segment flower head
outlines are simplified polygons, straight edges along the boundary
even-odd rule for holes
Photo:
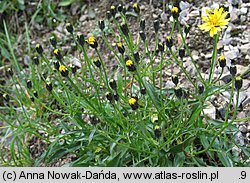
[[[226,66],[226,61],[225,56],[221,55],[221,57],[220,55],[218,59],[219,61],[220,67],[222,67],[222,68]]]
[[[223,12],[224,9],[223,8],[217,9],[219,8],[215,8],[214,10],[207,9],[206,12],[206,16],[202,16],[202,19],[205,23],[201,25],[199,25],[199,27],[201,30],[210,31],[210,36],[212,37],[217,34],[217,32],[221,31],[222,28],[226,28],[230,19],[231,18],[226,19],[228,12]]]
[[[59,71],[63,77],[67,77],[68,75],[68,70],[66,66],[62,65],[60,65],[59,70]]]
[[[37,53],[41,55],[43,54],[43,49],[41,45],[40,44],[36,44],[35,48],[36,48]]]
[[[118,41],[117,46],[119,53],[124,54],[125,50],[125,49],[122,43],[120,41],[119,43]]]
[[[140,12],[140,8],[138,4],[136,3],[133,4],[133,8],[135,12],[135,13],[139,14]]]
[[[130,98],[128,102],[132,109],[135,110],[139,108],[138,102],[137,98],[133,97],[131,98]]]
[[[129,71],[135,71],[136,69],[136,68],[133,61],[131,60],[127,60],[125,64]]]
[[[179,11],[178,7],[173,7],[171,10],[173,18],[178,19],[179,15]]]
[[[60,49],[54,49],[53,54],[54,52],[55,57],[59,60],[62,60],[63,57],[62,56],[59,50]]]
[[[96,40],[95,37],[91,36],[85,41],[93,48],[97,48],[98,45]]]

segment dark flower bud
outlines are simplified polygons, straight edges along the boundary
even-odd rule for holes
[[[70,67],[73,74],[75,74],[77,70],[77,66],[72,64],[70,64]]]
[[[54,68],[57,70],[59,70],[60,64],[58,61],[54,61],[53,64],[54,64]]]
[[[154,29],[157,34],[158,30],[159,32],[160,24],[158,20],[155,20],[154,23]]]
[[[154,128],[154,133],[156,138],[160,138],[161,134],[161,130],[160,126],[156,125]]]
[[[135,110],[139,108],[138,101],[138,99],[133,97],[131,98],[130,98],[128,102],[132,109],[133,110]]]
[[[78,34],[77,36],[77,40],[79,44],[83,47],[85,43],[85,38],[83,34]]]
[[[93,60],[93,64],[94,63],[96,67],[100,68],[101,67],[101,63],[99,59],[97,58]]]
[[[33,58],[33,62],[35,65],[39,65],[39,58],[35,56]]]
[[[41,45],[40,44],[36,44],[36,47],[35,47],[38,54],[42,55],[43,53],[43,49]]]
[[[47,82],[46,84],[46,88],[50,93],[52,91],[53,87],[52,83],[51,82]]]
[[[53,37],[50,37],[50,42],[53,47],[56,48],[57,44],[57,40],[55,36],[51,36]]]
[[[38,98],[38,94],[37,91],[34,91],[33,94],[36,98]]]
[[[236,77],[235,82],[235,87],[238,91],[239,90],[242,88],[243,82],[242,78],[239,76],[240,77]]]
[[[107,100],[109,100],[111,102],[113,99],[113,94],[109,92],[107,92],[106,95]]]
[[[56,59],[61,60],[62,60],[63,57],[62,56],[59,50],[60,49],[55,49],[53,52],[56,58]]]
[[[167,36],[169,37],[166,37],[166,45],[170,50],[173,45],[173,42],[171,37]]]
[[[117,88],[117,84],[115,80],[113,79],[112,78],[109,82],[110,87],[114,90],[118,89]]]
[[[27,83],[27,87],[28,89],[32,88],[32,84],[31,80],[27,80],[26,85]]]
[[[228,70],[230,70],[230,74],[234,77],[237,73],[237,69],[235,65],[231,65],[230,69]]]
[[[7,77],[9,77],[13,76],[14,73],[13,72],[12,68],[8,68],[6,72]]]
[[[224,56],[220,56],[218,59],[220,67],[222,68],[226,66],[226,60]]]
[[[134,3],[133,6],[134,12],[137,14],[141,13],[140,12],[140,8],[138,4],[136,3]]]
[[[120,42],[116,44],[118,45],[117,46],[119,53],[124,54],[125,50],[125,49],[122,43]]]
[[[129,116],[128,115],[126,111],[123,111],[123,116],[125,117]]]
[[[171,11],[172,13],[172,15],[174,19],[178,19],[179,15],[179,8],[177,7],[173,7]]]
[[[8,94],[6,93],[5,92],[2,96],[5,101],[8,102],[9,102],[10,98]]]
[[[118,94],[114,94],[114,96],[113,96],[116,101],[120,100],[119,99],[119,95]]]
[[[127,38],[129,31],[127,24],[123,22],[124,23],[121,23],[120,27],[123,33]]]
[[[173,74],[171,78],[172,78],[172,82],[177,86],[179,82],[178,76]]]
[[[100,123],[100,119],[92,115],[91,115],[89,119],[90,119],[90,123],[95,126],[96,125],[99,123]]]
[[[231,65],[236,65],[236,60],[235,59],[231,59]]]
[[[182,88],[178,87],[176,87],[175,90],[175,95],[179,98],[183,97],[183,92]]]
[[[112,17],[112,15],[110,11],[107,11],[106,15],[108,19],[111,19]]]
[[[188,25],[188,27],[187,25],[184,29],[185,34],[187,35],[189,32],[191,28],[192,27]]]
[[[100,20],[98,23],[100,30],[103,31],[105,27],[105,23],[104,20]]]
[[[142,88],[140,91],[141,94],[144,95],[146,94],[146,88]]]
[[[201,94],[204,92],[204,85],[203,84],[199,84],[198,87],[198,93]]]
[[[164,44],[160,43],[158,45],[158,49],[160,52],[164,52]]]
[[[144,43],[146,39],[146,36],[144,32],[145,31],[140,31],[139,34],[140,34],[140,38],[141,38]]]
[[[138,52],[135,52],[134,55],[134,59],[136,63],[139,63],[140,59],[140,56]]]
[[[116,13],[116,7],[115,6],[111,6],[110,11],[112,16],[115,17]]]
[[[69,73],[67,67],[63,65],[60,65],[59,70],[59,71],[63,77],[67,77]]]
[[[179,51],[179,55],[182,60],[185,55],[185,49],[184,48],[180,48]]]
[[[117,8],[118,13],[119,12],[123,12],[123,8],[124,9],[122,4],[119,4]]]
[[[141,19],[140,24],[140,28],[144,33],[145,27],[145,19]]]
[[[66,30],[70,33],[72,34],[74,30],[74,29],[71,23],[67,23],[66,26]]]

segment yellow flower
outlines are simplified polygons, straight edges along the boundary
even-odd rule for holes
[[[202,19],[205,23],[201,25],[199,25],[199,27],[201,30],[210,31],[210,36],[212,37],[217,34],[217,32],[221,31],[222,28],[226,28],[229,22],[230,18],[226,19],[228,12],[223,12],[224,10],[223,8],[217,9],[219,8],[215,8],[214,10],[207,9],[206,12],[206,16],[202,16]]]
[[[67,69],[64,65],[60,65],[59,70],[59,72],[66,72],[67,70]]]
[[[96,38],[92,36],[90,37],[86,40],[88,44],[93,45],[94,45],[96,41],[95,39]]]
[[[130,67],[131,66],[133,65],[133,61],[131,60],[127,60],[126,62],[126,66]]]
[[[220,57],[219,55],[219,60],[225,60],[225,56],[221,55]]]
[[[57,49],[55,49],[54,52],[54,54],[58,55],[59,50]]]
[[[123,46],[121,42],[119,42],[118,44],[117,42],[117,47],[118,47],[122,48]]]
[[[179,11],[177,7],[173,7],[171,11],[173,13],[178,13],[178,11]]]
[[[95,37],[91,36],[85,41],[93,48],[97,48],[98,45],[96,40]]]
[[[129,101],[129,105],[135,105],[137,102],[138,101],[134,98],[130,98],[132,99],[129,99],[128,103]]]

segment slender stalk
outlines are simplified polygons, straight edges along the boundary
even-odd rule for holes
[[[215,68],[216,63],[215,65],[215,63],[217,56],[217,45],[219,36],[217,33],[214,39],[213,55],[212,57],[211,68],[210,70],[208,84],[210,85],[212,82],[213,77]]]

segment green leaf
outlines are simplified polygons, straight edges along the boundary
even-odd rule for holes
[[[232,161],[227,154],[223,151],[222,152],[218,152],[218,156],[220,160],[225,167],[233,167],[233,165]]]
[[[117,86],[117,91],[119,95],[122,95],[123,85],[123,81],[122,77],[120,73],[117,73],[117,78],[118,86],[117,84],[118,88]]]
[[[151,97],[154,102],[155,103],[156,107],[160,108],[160,102],[159,97],[157,93],[156,89],[153,85],[148,82],[147,82],[145,78],[143,78],[143,81],[145,85],[147,91]]]
[[[192,113],[188,121],[188,124],[191,124],[195,122],[200,115],[201,111],[202,111],[202,107],[200,105],[196,105],[194,108]]]
[[[182,151],[182,153],[177,153],[174,159],[174,167],[182,167],[185,161],[185,155]]]
[[[106,166],[109,167],[118,167],[120,163],[122,152],[119,153],[112,159],[108,162]]]
[[[195,138],[195,136],[192,136],[190,137],[183,142],[179,144],[174,146],[171,148],[170,148],[169,152],[176,154],[184,151],[185,148],[192,143],[192,142]]]
[[[75,2],[75,0],[64,0],[60,2],[59,5],[60,6],[68,6]]]

